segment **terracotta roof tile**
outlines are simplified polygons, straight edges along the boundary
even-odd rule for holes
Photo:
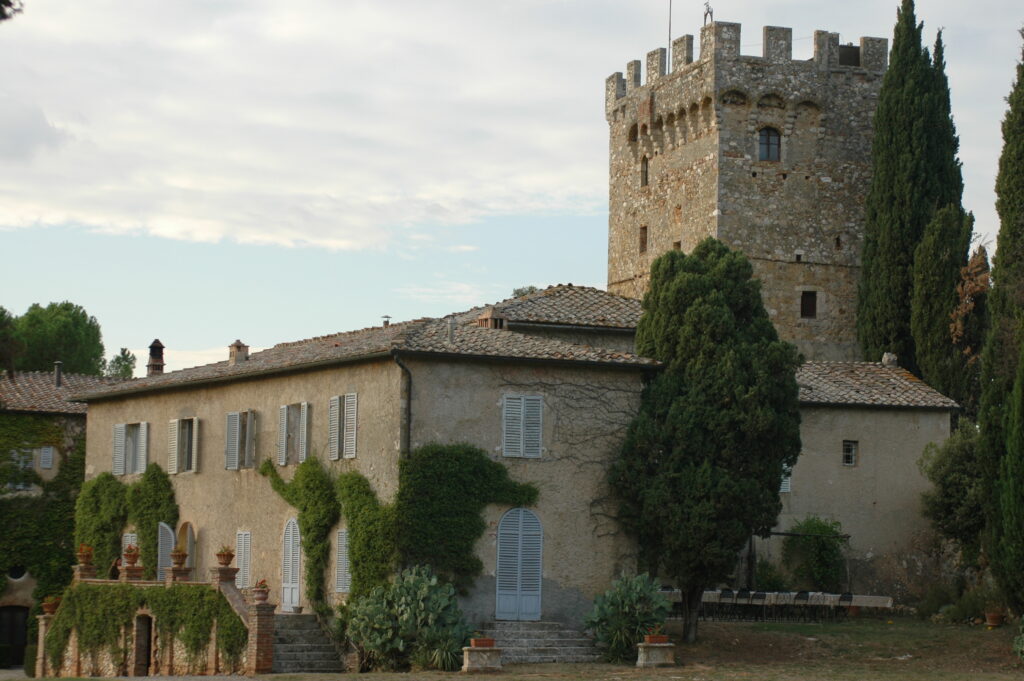
[[[956,403],[932,388],[905,369],[898,367],[886,367],[879,363],[861,362],[829,362],[811,361],[801,366],[797,373],[801,403],[809,405],[820,404],[860,405],[867,406],[954,409],[958,407]]]
[[[641,316],[641,301],[619,296],[596,288],[567,284],[554,286],[517,298],[509,298],[494,305],[495,310],[511,322],[523,322],[631,329],[635,328]]]
[[[62,375],[62,385],[58,388],[55,383],[55,375],[51,372],[16,372],[13,380],[4,372],[0,377],[0,411],[27,412],[64,414],[84,414],[87,409],[85,404],[68,401],[71,396],[78,393],[100,389],[117,382],[113,379],[84,375],[66,373]]]

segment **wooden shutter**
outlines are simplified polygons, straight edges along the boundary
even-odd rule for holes
[[[229,412],[226,417],[225,442],[225,469],[230,470],[239,470],[239,440],[241,424],[241,417],[239,412]]]
[[[541,615],[542,557],[543,532],[539,519],[529,510],[518,508],[509,510],[502,518],[498,529],[496,578],[497,586],[496,618],[506,620],[539,620]]]
[[[125,450],[126,428],[126,424],[116,424],[113,428],[113,458],[112,471],[114,475],[125,475]]]
[[[288,422],[288,406],[284,405],[279,408],[279,422],[278,445],[278,465],[283,466],[287,465]]]
[[[166,577],[166,570],[170,568],[172,563],[170,556],[175,543],[175,537],[173,529],[165,523],[159,521],[158,526],[158,538],[157,575],[158,581],[164,581]]]
[[[284,531],[282,557],[282,583],[281,606],[290,608],[299,605],[299,582],[301,566],[300,552],[301,538],[296,520],[293,518],[288,520]]]
[[[140,473],[144,472],[148,463],[148,422],[142,422],[138,424],[138,439],[135,450],[136,455],[135,468],[134,472]]]
[[[347,529],[342,529],[337,531],[336,578],[336,582],[335,591],[339,593],[349,593],[351,586],[351,569],[349,559],[349,555],[348,536]]]
[[[200,421],[197,417],[192,419],[192,439],[191,443],[192,447],[192,466],[191,470],[194,472],[199,472],[199,433]]]
[[[523,457],[540,458],[542,451],[542,424],[543,398],[539,396],[523,396]]]
[[[40,451],[40,469],[53,469],[54,448],[52,446],[43,446]]]
[[[256,427],[256,412],[250,409],[245,412],[246,420],[246,424],[244,442],[244,466],[251,467],[255,465]]]
[[[138,540],[137,533],[123,533],[122,536],[121,548],[122,552],[122,559],[124,552],[128,545],[133,545],[138,547]]]
[[[519,601],[519,620],[539,621],[541,617],[542,555],[543,536],[541,524],[536,515],[528,510],[522,508],[520,554]]]
[[[245,531],[240,531],[236,533],[236,545],[235,550],[237,571],[235,583],[237,588],[245,588],[250,586],[251,562],[251,532]]]
[[[781,493],[787,493],[791,492],[791,479],[792,473],[791,469],[784,469],[779,491]]]
[[[523,398],[519,396],[505,396],[503,402],[503,443],[502,448],[504,456],[519,457],[523,455]]]
[[[329,436],[328,445],[329,460],[338,460],[340,456],[340,446],[339,439],[340,431],[339,427],[340,413],[340,397],[336,396],[330,398],[329,402],[328,425]]]
[[[496,579],[497,592],[496,618],[500,620],[513,620],[518,618],[518,606],[519,540],[522,509],[512,509],[503,516],[499,524],[497,543]]]
[[[195,568],[196,539],[194,530],[191,523],[186,523],[186,542],[185,549],[188,555],[187,556],[185,566]]]
[[[178,472],[178,435],[179,425],[177,419],[171,419],[168,425],[168,461],[167,465],[168,473],[175,474]]]
[[[344,458],[356,458],[357,419],[357,396],[355,393],[345,394],[344,415]]]
[[[305,461],[307,457],[308,447],[309,423],[310,414],[309,403],[303,401],[300,405],[298,455],[299,462]]]

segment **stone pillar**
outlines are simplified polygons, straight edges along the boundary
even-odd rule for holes
[[[144,567],[140,565],[128,566],[130,565],[123,565],[120,569],[119,579],[123,582],[132,581],[138,581],[142,580],[143,576]]]
[[[210,579],[211,583],[216,587],[222,583],[234,583],[238,568],[217,566],[209,569]]]
[[[170,582],[190,582],[193,569],[194,568],[182,566],[183,567],[170,567]]]
[[[35,678],[43,678],[51,676],[50,671],[60,671],[47,669],[45,649],[45,637],[51,625],[54,615],[45,614],[37,616],[38,624],[38,630],[35,666]],[[26,665],[30,662],[26,660]]]
[[[501,648],[493,647],[463,647],[464,659],[464,663],[461,669],[461,673],[477,673],[496,672],[501,670]]]
[[[674,654],[675,644],[671,643],[637,643],[638,652],[637,667],[642,668],[674,666],[676,664]]]
[[[74,566],[73,579],[75,582],[87,579],[96,579],[97,570],[95,565],[89,565],[79,564]]]
[[[254,603],[249,605],[249,626],[245,675],[252,676],[271,673],[273,665],[274,617],[275,605],[268,603]]]

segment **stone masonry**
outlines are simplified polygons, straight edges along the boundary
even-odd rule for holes
[[[671,248],[689,251],[709,235],[748,255],[761,282],[765,305],[781,337],[796,344],[809,360],[858,360],[854,315],[864,216],[864,199],[869,187],[872,120],[888,56],[887,39],[862,37],[859,45],[840,45],[838,33],[815,31],[813,59],[792,60],[792,29],[764,27],[762,56],[740,55],[740,24],[715,21],[702,28],[699,60],[693,60],[693,35],[674,40],[670,70],[664,47],[647,54],[646,82],[642,84],[640,61],[629,62],[626,75],[615,73],[606,81],[606,115],[610,129],[610,178],[608,291],[639,298],[646,289],[651,261]],[[759,143],[764,128],[779,133],[779,160],[760,160]]]

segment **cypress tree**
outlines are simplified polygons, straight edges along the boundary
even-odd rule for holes
[[[911,311],[911,326],[921,377],[938,391],[960,402],[964,399],[967,387],[965,383],[966,359],[954,344],[951,332],[951,319],[958,302],[957,287],[960,282],[962,268],[966,267],[974,216],[967,215],[956,205],[950,204],[938,212],[928,224],[923,237],[914,254],[914,284]]]
[[[935,61],[922,46],[922,25],[916,22],[913,0],[903,0],[895,29],[890,65],[884,77],[875,116],[872,152],[873,175],[865,205],[865,237],[858,295],[857,324],[858,338],[866,360],[878,361],[886,350],[897,354],[902,365],[918,373],[911,319],[914,253],[935,210],[951,203],[959,207],[962,191],[961,167],[956,157],[958,142],[950,113],[948,82],[945,75],[944,48],[940,33],[935,46]]]
[[[1010,399],[1005,453],[1000,462],[995,486],[997,506],[995,510],[999,520],[999,541],[992,545],[992,568],[1008,605],[1017,613],[1024,611],[1024,572],[1021,568],[1024,563],[1024,344],[1018,356],[1017,372]]]
[[[1000,228],[992,273],[992,289],[988,299],[989,313],[989,327],[982,357],[982,388],[979,422],[982,440],[981,453],[983,479],[986,494],[990,499],[996,492],[1002,459],[1006,453],[1008,402],[1018,369],[1020,338],[1020,321],[1024,313],[1024,50],[1017,66],[1016,79],[1008,99],[1008,109],[1002,125],[1003,145],[996,182],[996,206],[1000,219]],[[1003,538],[1002,516],[997,505],[990,504],[987,509],[985,546],[990,553],[996,553]],[[1000,563],[994,560],[993,567],[1004,588],[1010,576],[1002,575]]]
[[[670,250],[652,264],[650,288],[643,301],[644,312],[637,329],[637,352],[661,360],[665,369],[645,387],[638,415],[630,425],[619,457],[610,469],[610,481],[620,500],[619,520],[638,540],[641,570],[666,573],[681,588],[686,612],[685,635],[689,641],[696,637],[696,617],[704,588],[728,576],[735,564],[738,552],[753,534],[766,535],[776,522],[780,509],[779,488],[784,469],[794,466],[800,448],[798,395],[795,373],[799,360],[795,347],[779,340],[764,308],[759,285],[745,256],[709,237],[689,255]]]

